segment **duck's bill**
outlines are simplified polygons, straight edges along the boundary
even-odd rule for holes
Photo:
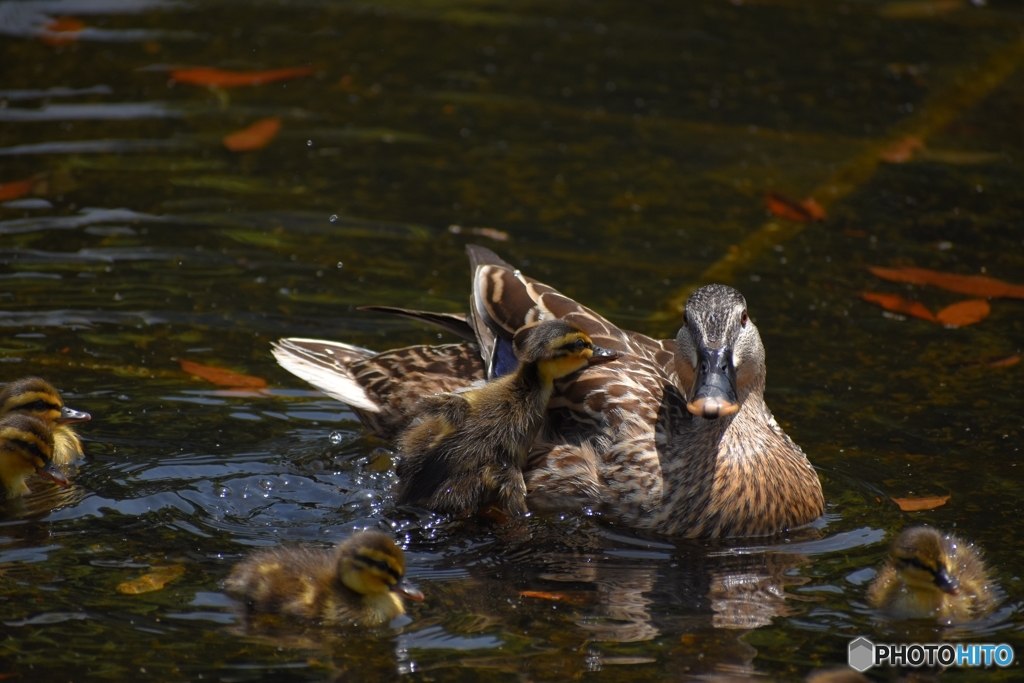
[[[85,412],[76,410],[65,406],[62,409],[61,416],[56,420],[57,424],[64,424],[91,420],[91,415]]]
[[[954,577],[945,569],[941,568],[936,572],[934,580],[936,586],[945,593],[952,595],[958,595],[960,588],[958,580]]]
[[[37,470],[37,474],[52,481],[60,487],[65,487],[69,485],[69,482],[66,476],[52,463],[51,463]]]
[[[732,352],[730,347],[724,346],[717,349],[705,349],[699,361],[693,399],[687,405],[687,409],[694,415],[708,419],[715,419],[735,414],[739,408],[735,384],[735,369],[732,363]]]
[[[421,591],[406,580],[403,579],[391,587],[391,591],[403,596],[411,600],[419,602],[424,600],[424,595]]]
[[[614,350],[596,346],[594,346],[592,355],[588,359],[588,363],[592,365],[609,362],[614,360],[621,356],[619,352]]]

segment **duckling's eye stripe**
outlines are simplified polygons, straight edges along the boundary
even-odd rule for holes
[[[365,555],[357,555],[359,560],[368,566],[376,568],[393,577],[395,582],[399,581],[401,577],[400,573],[388,563],[383,560],[379,560],[371,558]]]
[[[900,558],[902,563],[933,574],[937,572],[937,570],[926,565],[917,558],[913,557],[909,558]]]
[[[46,461],[50,459],[37,444],[33,441],[28,441],[16,437],[11,440],[14,441],[26,451],[30,453],[37,458]]]
[[[35,401],[17,406],[16,410],[42,411],[51,410],[61,410],[60,406],[56,404],[48,402],[42,399],[39,399]]]

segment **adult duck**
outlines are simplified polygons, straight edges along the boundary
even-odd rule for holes
[[[620,353],[617,363],[589,368],[583,377],[556,381],[544,427],[533,444],[524,474],[530,510],[588,511],[625,526],[679,536],[704,538],[771,535],[806,524],[823,514],[824,504],[820,480],[801,449],[785,434],[764,402],[765,350],[742,295],[730,286],[708,284],[689,297],[682,326],[675,340],[658,340],[619,328],[595,312],[522,273],[483,247],[469,246],[474,283],[468,316],[384,309],[431,322],[474,340],[463,344],[411,347],[378,353],[345,344],[321,340],[281,339],[272,352],[282,366],[353,408],[366,426],[379,436],[390,437],[404,429],[418,412],[418,397],[438,391],[449,392],[511,371],[516,365],[510,341],[519,328],[542,319],[562,318],[578,326],[599,346]]]

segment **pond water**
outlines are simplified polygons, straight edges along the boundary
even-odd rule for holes
[[[1010,643],[1023,656],[1021,601],[1024,399],[1024,300],[994,297],[987,319],[957,329],[883,310],[862,300],[862,291],[901,294],[935,311],[968,297],[939,288],[882,281],[867,268],[909,266],[1024,282],[1024,46],[1020,3],[946,0],[693,0],[686,2],[323,1],[23,0],[0,3],[0,357],[4,381],[36,373],[58,385],[67,403],[94,416],[79,428],[87,452],[69,489],[39,487],[20,504],[7,503],[0,521],[0,671],[29,680],[567,680],[675,680],[695,676],[802,678],[813,669],[844,664],[850,639]],[[654,336],[675,335],[681,298],[695,285],[720,280],[743,291],[768,349],[768,405],[819,471],[829,508],[821,521],[788,537],[711,543],[633,534],[585,516],[537,517],[516,534],[395,509],[390,445],[365,435],[353,413],[275,365],[269,343],[282,336],[329,338],[377,349],[452,339],[422,325],[355,310],[365,303],[462,312],[469,292],[467,243],[479,243],[621,325]],[[288,626],[248,631],[220,585],[232,566],[255,547],[302,543],[325,547],[367,526],[391,531],[405,548],[409,575],[428,597],[392,627],[368,633]],[[864,596],[895,532],[917,521],[956,531],[980,547],[1001,589],[1001,606],[985,620],[955,627],[881,621]],[[289,78],[240,87],[195,85],[173,71],[198,67],[238,71],[298,70]],[[182,371],[182,359],[266,379],[267,389],[228,389]],[[814,199],[827,215],[823,221],[792,221],[766,211],[767,194]],[[281,131],[260,150],[229,152],[223,137],[273,116]],[[130,595],[124,587],[147,574],[167,580],[161,589]],[[904,513],[892,499],[929,497],[946,503]],[[951,668],[942,677],[990,679],[994,672]]]

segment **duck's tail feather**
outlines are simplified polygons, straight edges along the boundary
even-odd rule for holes
[[[290,372],[303,379],[330,396],[360,410],[375,413],[380,411],[380,407],[357,381],[349,367],[352,363],[372,357],[374,352],[353,345],[323,340],[296,338],[285,338],[272,343],[272,353],[280,365]]]
[[[474,331],[465,314],[431,312],[387,306],[361,306],[356,310],[387,313],[430,324],[470,341],[476,341]]]

